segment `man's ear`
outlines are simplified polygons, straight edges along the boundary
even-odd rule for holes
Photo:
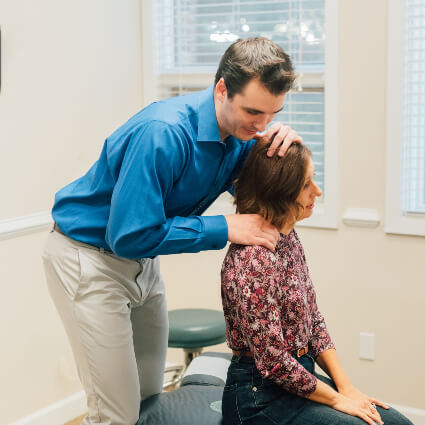
[[[215,91],[217,100],[221,101],[221,102],[226,98],[227,94],[227,89],[224,80],[223,76],[217,83],[215,87]]]

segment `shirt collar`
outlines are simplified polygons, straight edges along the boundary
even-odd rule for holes
[[[216,116],[216,112],[214,103],[213,92],[213,85],[204,90],[200,92],[199,97],[198,130],[197,141],[204,142],[221,142],[218,124]]]

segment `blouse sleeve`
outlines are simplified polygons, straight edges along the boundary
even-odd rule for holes
[[[312,318],[311,335],[309,342],[309,351],[315,360],[322,352],[335,347],[332,341],[326,326],[324,318],[318,308],[316,298],[316,293],[313,286],[310,281],[311,286],[308,296],[309,300],[308,300],[310,312]],[[309,277],[309,273],[306,261],[304,250],[297,234],[295,233],[303,263],[306,269],[307,274]]]
[[[313,299],[311,305],[312,317],[313,321],[312,328],[312,334],[309,343],[309,350],[312,356],[316,359],[322,352],[335,347],[332,341],[326,326],[325,321],[317,306],[315,293],[313,293]]]
[[[274,260],[274,253],[262,247],[249,247],[251,254],[246,256],[238,274],[236,283],[238,290],[242,328],[258,369],[264,377],[272,380],[289,392],[306,398],[317,388],[317,378],[304,368],[287,350],[282,330],[280,308],[282,304],[282,293],[279,288],[277,279],[273,274],[272,264]]]

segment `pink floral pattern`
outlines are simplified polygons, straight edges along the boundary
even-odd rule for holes
[[[306,397],[314,391],[317,385],[317,378],[305,369],[291,354],[295,351],[308,345],[310,354],[315,358],[322,352],[334,347],[326,327],[324,319],[317,307],[315,291],[309,274],[302,245],[294,229],[287,235],[281,235],[276,247],[275,253],[261,246],[246,246],[231,244],[225,258],[222,269],[222,300],[226,324],[227,341],[230,348],[239,351],[252,351],[257,368],[264,377],[272,380],[289,392]]]

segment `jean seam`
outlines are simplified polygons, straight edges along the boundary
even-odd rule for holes
[[[263,416],[265,417],[273,423],[273,424],[278,425],[280,424],[277,422],[272,418],[268,415],[262,411],[258,412]]]
[[[235,399],[236,411],[238,416],[239,422],[239,424],[242,424],[242,420],[240,414],[238,405],[238,401],[237,392],[238,386],[239,385],[235,384]]]

